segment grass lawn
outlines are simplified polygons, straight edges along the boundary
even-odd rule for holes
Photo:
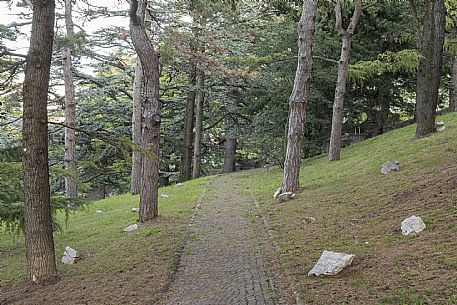
[[[300,183],[304,190],[293,200],[282,203],[275,203],[272,197],[282,180],[282,169],[274,168],[245,173],[246,184],[250,183],[253,194],[259,202],[261,212],[268,221],[274,233],[274,238],[281,250],[282,268],[290,274],[305,304],[457,304],[457,115],[453,113],[436,119],[445,121],[447,130],[421,139],[413,139],[415,125],[393,131],[372,139],[357,143],[343,150],[341,162],[328,162],[326,156],[306,160],[302,166]],[[337,251],[356,254],[353,265],[335,277],[307,277],[308,273],[324,250]],[[421,216],[428,228],[418,235],[403,237],[399,231],[402,220],[413,215]],[[400,171],[385,176],[379,173],[382,166],[388,160],[400,160]],[[315,223],[309,223],[305,217],[313,217],[317,219]]]
[[[111,197],[91,204],[82,209],[71,213],[66,224],[63,213],[57,216],[63,230],[55,234],[55,247],[59,272],[59,276],[54,282],[43,285],[31,285],[25,282],[26,268],[23,236],[10,236],[1,229],[0,237],[0,304],[144,304],[153,299],[157,293],[166,283],[172,267],[175,252],[184,236],[185,229],[198,199],[211,178],[206,177],[185,183],[182,187],[171,186],[160,189],[159,194],[167,194],[167,198],[159,196],[159,218],[150,224],[141,227],[136,231],[128,233],[122,232],[123,228],[136,222],[137,216],[131,209],[139,206],[139,196],[123,195]],[[61,265],[60,260],[67,244],[81,253],[82,259],[74,265]],[[102,213],[96,213],[97,209]]]

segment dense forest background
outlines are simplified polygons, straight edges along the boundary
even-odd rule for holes
[[[145,25],[160,58],[160,83],[159,98],[161,107],[160,144],[160,184],[165,185],[189,179],[191,175],[185,167],[192,168],[193,140],[197,102],[202,104],[201,173],[205,175],[236,169],[224,165],[230,157],[238,170],[274,165],[283,166],[289,99],[297,63],[297,24],[300,18],[302,1],[243,1],[177,0],[151,2],[146,10]],[[49,161],[51,176],[51,192],[55,198],[65,195],[65,175],[75,175],[79,194],[95,198],[129,191],[131,187],[132,153],[136,149],[132,142],[132,117],[136,55],[128,28],[109,23],[113,16],[128,18],[128,8],[119,4],[115,10],[86,1],[73,1],[73,32],[70,36],[65,29],[64,3],[57,2],[56,32],[54,42],[48,104],[49,124]],[[414,24],[409,1],[364,1],[359,23],[353,35],[343,121],[343,145],[378,135],[408,120],[414,120],[415,112],[416,73],[421,56],[416,47]],[[21,165],[22,89],[25,55],[11,47],[14,41],[27,40],[32,10],[28,1],[10,1],[8,5],[18,13],[16,23],[0,24],[0,203],[9,209],[22,200]],[[335,3],[323,0],[318,9],[313,47],[314,59],[310,96],[306,116],[303,157],[307,158],[328,152],[336,77],[342,41],[335,29]],[[457,34],[455,28],[457,15],[454,1],[447,1],[446,37],[438,109],[455,109],[457,94],[452,94],[457,64],[454,50]],[[73,128],[76,132],[76,173],[72,174],[65,167],[65,99],[62,48],[70,46],[73,60],[72,71],[76,104],[76,120]],[[342,1],[343,26],[347,27],[354,9],[353,1]],[[99,27],[88,26],[95,20],[102,20]],[[3,14],[14,13],[3,5]]]
[[[444,236],[428,235],[432,243],[414,243],[418,250],[435,243],[442,260],[444,244],[451,250],[454,225],[455,199],[434,199],[455,188],[452,162],[454,141],[429,134],[444,130],[444,123],[435,121],[438,112],[457,111],[457,0],[337,0],[271,1],[225,0],[90,1],[86,0],[0,1],[0,230],[25,241],[25,260],[29,283],[60,279],[56,261],[60,225],[56,220],[74,215],[78,223],[84,209],[78,208],[94,199],[113,197],[89,206],[86,211],[103,205],[106,209],[83,214],[95,224],[104,216],[115,230],[131,218],[136,220],[121,232],[139,231],[136,236],[144,247],[165,232],[171,237],[167,260],[179,252],[178,241],[192,212],[191,206],[198,199],[191,224],[207,191],[201,176],[270,167],[256,178],[227,175],[210,187],[228,197],[213,197],[213,203],[231,203],[234,210],[250,201],[268,218],[285,217],[275,225],[286,241],[286,263],[311,252],[297,245],[310,245],[308,238],[321,242],[319,231],[300,231],[320,217],[335,226],[318,225],[340,244],[346,238],[360,250],[360,245],[387,244],[397,256],[400,239],[395,227],[401,213],[412,212],[411,202],[422,205],[416,212],[426,214],[431,229],[448,226]],[[89,233],[100,244],[109,243],[108,250],[131,249],[115,241],[137,242],[106,231],[102,224],[96,234]],[[399,160],[406,164],[404,172],[389,180],[379,178],[378,158],[400,158],[387,162],[398,170]],[[415,135],[410,127],[395,133],[409,147],[396,148],[395,139],[384,136],[352,146],[341,155],[340,148],[415,122]],[[447,292],[435,291],[440,298],[453,290],[450,271],[441,280]],[[24,255],[15,245],[7,250],[10,262]],[[213,217],[226,219],[238,231],[237,222],[218,210]],[[375,231],[366,222],[381,224],[385,215],[391,223]],[[364,278],[357,278],[356,286],[371,294]],[[431,149],[432,143],[443,143],[442,154]],[[62,261],[72,252],[72,263],[79,256],[66,247]],[[311,206],[317,207],[315,217],[304,216]],[[402,270],[380,264],[380,272]],[[445,270],[454,270],[456,265],[452,255]],[[295,271],[308,265],[302,261],[289,268]],[[310,166],[300,175],[302,159]],[[116,225],[111,217],[116,208],[119,212]],[[229,193],[235,184],[240,196]],[[82,230],[72,232],[83,240]],[[433,223],[442,214],[443,224]],[[368,235],[360,231],[362,220]],[[144,251],[150,260],[161,261]],[[186,209],[173,205],[180,201]],[[177,185],[160,190],[158,186]],[[171,194],[178,197],[164,202]],[[360,212],[360,219],[349,219]],[[91,228],[81,221],[80,228]],[[435,278],[418,271],[429,280]]]

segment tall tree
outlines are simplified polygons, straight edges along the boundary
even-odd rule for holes
[[[137,149],[141,146],[142,130],[142,105],[143,73],[140,59],[137,56],[136,62],[134,79],[133,86],[133,100],[132,123],[132,138],[133,146],[132,157],[131,180],[131,194],[139,194],[141,189],[141,181],[142,159],[142,153]]]
[[[436,109],[438,102],[438,92],[440,84],[443,55],[443,49],[445,30],[446,12],[444,0],[421,0],[422,6],[418,7],[418,1],[414,0],[410,0],[410,4],[414,19],[414,23],[417,48],[422,56],[417,73],[416,92],[416,118],[417,122],[416,133],[416,137],[421,137],[433,132],[435,125]],[[419,11],[423,11],[423,16],[419,16]]]
[[[195,90],[196,82],[196,64],[195,59],[193,55],[197,50],[194,37],[192,37],[191,46],[191,58],[189,59],[188,76],[188,82],[189,88],[187,92],[184,127],[184,134],[182,148],[181,164],[180,175],[180,180],[185,181],[191,179],[192,175],[192,150],[193,138],[194,116],[195,100],[196,94]]]
[[[76,172],[75,147],[75,132],[76,108],[75,92],[72,69],[72,46],[74,43],[74,28],[72,16],[72,0],[65,0],[65,13],[66,39],[62,50],[63,71],[65,88],[65,122],[68,127],[65,128],[65,150],[64,165],[66,170],[70,171],[72,175],[65,176],[65,183],[66,197],[71,198],[77,197]]]
[[[227,111],[225,127],[225,146],[224,159],[223,172],[226,173],[235,172],[236,156],[237,134],[237,125],[238,103],[240,99],[240,93],[239,88],[233,86],[229,91],[228,98]]]
[[[144,86],[143,109],[142,148],[145,154],[142,164],[142,178],[140,196],[140,203],[139,222],[145,222],[154,218],[158,215],[158,198],[159,164],[160,124],[159,79],[159,57],[155,50],[151,41],[148,37],[144,24],[141,19],[147,6],[147,0],[132,0],[130,4],[130,32],[135,50],[141,62],[143,73]]]
[[[298,27],[298,34],[299,38],[298,43],[299,47],[298,56],[298,61],[292,93],[289,99],[289,113],[287,139],[287,145],[284,166],[284,171],[283,184],[282,188],[284,192],[289,192],[294,191],[299,188],[299,176],[302,150],[304,131],[306,108],[308,102],[309,96],[313,60],[312,53],[316,14],[318,2],[317,0],[304,0],[302,12]]]
[[[342,43],[340,59],[338,62],[338,73],[333,108],[332,124],[329,151],[329,160],[332,161],[339,160],[340,156],[342,129],[344,102],[346,91],[346,86],[348,74],[348,68],[350,56],[352,37],[360,17],[362,9],[362,0],[355,0],[355,8],[350,22],[346,30],[343,28],[341,0],[337,0],[335,7],[336,26],[336,30],[342,39]]]
[[[203,117],[204,109],[203,111],[205,94],[204,88],[205,84],[205,73],[200,66],[197,71],[197,95],[196,99],[195,120],[195,129],[194,146],[193,169],[193,173],[192,178],[196,178],[200,177],[201,173],[201,146],[203,135]]]
[[[451,92],[450,97],[449,106],[452,111],[457,111],[457,54],[453,56],[451,82],[452,80],[451,88]]]
[[[54,275],[56,271],[50,199],[48,156],[47,100],[49,84],[53,39],[54,34],[55,4],[53,0],[44,0],[33,2],[33,11],[32,28],[29,53],[28,52],[23,91],[23,168],[24,198],[24,220],[27,266],[29,278],[34,282],[42,280]]]

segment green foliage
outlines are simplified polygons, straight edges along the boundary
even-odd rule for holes
[[[376,77],[380,77],[386,73],[394,73],[401,72],[412,73],[416,71],[420,63],[421,57],[422,57],[418,51],[414,49],[407,49],[397,52],[387,51],[378,55],[378,59],[371,61],[360,61],[349,66],[349,76],[350,80],[360,83],[369,78]]]

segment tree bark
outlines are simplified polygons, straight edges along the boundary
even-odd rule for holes
[[[457,111],[457,55],[455,55],[453,59],[452,72],[452,80],[451,91],[449,104],[451,104],[449,106],[454,112]]]
[[[205,74],[204,72],[200,67],[197,71],[197,94],[196,98],[195,121],[195,131],[194,146],[193,169],[193,173],[192,177],[195,179],[201,176],[201,146],[203,135],[203,113],[205,89],[204,90]]]
[[[65,176],[65,185],[66,197],[71,198],[75,198],[77,195],[76,173],[75,142],[75,137],[76,105],[74,85],[72,70],[72,48],[74,36],[74,27],[72,17],[72,4],[71,0],[65,0],[65,21],[67,36],[66,35],[67,40],[62,50],[63,69],[65,89],[65,124],[70,127],[65,128],[65,149],[64,166],[66,170],[72,172],[73,176]]]
[[[421,137],[434,132],[435,124],[436,109],[438,102],[438,92],[440,84],[442,61],[444,38],[446,10],[444,4],[444,0],[424,0],[424,20],[422,29],[419,25],[415,0],[410,0],[412,11],[415,19],[417,46],[422,56],[420,64],[417,72],[416,93],[416,117],[417,121],[416,132],[416,137]]]
[[[240,98],[240,93],[238,88],[232,87],[229,92],[227,110],[227,114],[225,130],[225,138],[226,136],[225,145],[224,162],[223,169],[223,173],[229,173],[235,171],[236,158],[236,146],[237,138],[236,140],[237,132],[237,117],[238,109],[237,105]]]
[[[192,175],[192,153],[194,118],[194,109],[196,93],[195,94],[196,78],[196,66],[195,59],[191,58],[189,61],[189,73],[188,78],[189,88],[187,93],[186,104],[185,118],[184,127],[184,135],[183,140],[181,161],[180,180],[185,181],[191,179]],[[196,52],[195,44],[193,41],[191,48],[191,52]]]
[[[142,139],[142,105],[143,73],[140,59],[137,56],[136,62],[135,73],[133,85],[133,100],[132,123],[132,141],[133,145],[132,156],[131,183],[131,194],[139,194],[141,189],[141,179],[142,159],[142,155],[138,149],[141,145]]]
[[[348,74],[348,67],[349,63],[352,39],[352,36],[359,20],[361,14],[362,6],[361,0],[356,0],[354,12],[347,30],[344,30],[342,26],[341,0],[338,0],[335,7],[336,25],[336,29],[342,39],[342,45],[340,59],[338,63],[338,73],[333,107],[332,124],[329,151],[329,160],[332,161],[339,160],[340,158],[341,142],[344,104],[344,100],[346,92],[346,86]]]
[[[159,172],[160,116],[159,89],[159,56],[155,51],[151,41],[148,37],[144,24],[141,20],[140,16],[144,16],[144,11],[147,5],[147,1],[131,0],[130,7],[130,31],[134,47],[137,54],[140,59],[143,71],[144,86],[143,111],[142,148],[146,154],[143,159],[142,166],[142,179],[140,195],[140,203],[139,222],[146,222],[158,216],[158,192]]]
[[[299,176],[302,150],[306,109],[309,97],[313,59],[312,56],[312,47],[314,35],[316,13],[318,0],[305,0],[303,4],[302,14],[299,23],[298,28],[299,42],[298,63],[292,93],[289,99],[289,113],[287,139],[287,145],[284,166],[284,174],[282,187],[284,192],[292,192],[299,188]]]
[[[53,39],[54,34],[55,4],[52,0],[34,2],[30,47],[27,59],[23,92],[23,154],[24,212],[25,241],[28,277],[35,282],[40,281],[55,275],[56,271],[50,199],[48,156],[47,97],[49,84]]]

